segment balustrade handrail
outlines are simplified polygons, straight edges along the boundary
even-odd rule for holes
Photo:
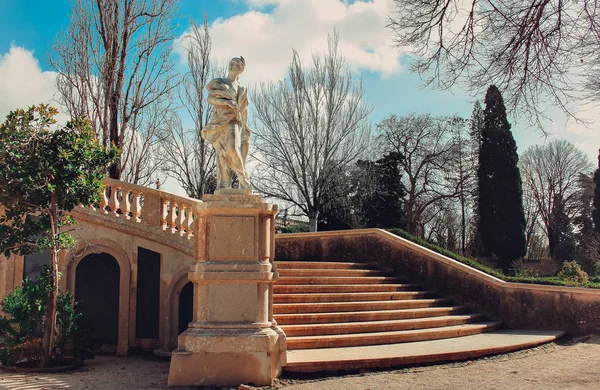
[[[114,187],[127,188],[133,191],[141,192],[142,193],[156,196],[162,198],[168,198],[169,200],[173,200],[177,202],[194,203],[202,203],[202,201],[191,197],[183,196],[160,190],[149,187],[143,186],[122,181],[110,178],[104,178],[103,183],[108,187]]]
[[[164,231],[188,239],[194,238],[195,207],[203,201],[192,198],[186,197],[155,189],[108,178],[103,180],[104,186],[100,203],[92,207],[92,209],[105,215],[111,215],[116,218],[120,218],[135,223],[159,227]]]

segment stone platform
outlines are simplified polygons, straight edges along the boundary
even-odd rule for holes
[[[532,347],[553,341],[562,336],[564,332],[546,331],[501,330],[491,333],[485,333],[455,338],[396,344],[378,345],[342,348],[308,349],[288,351],[287,357],[288,361],[285,370],[291,372],[319,372],[367,369],[379,369],[389,367],[467,360],[497,354],[505,353]]]

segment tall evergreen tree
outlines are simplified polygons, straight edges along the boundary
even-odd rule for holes
[[[401,165],[404,159],[400,153],[396,152],[392,152],[387,154],[380,159],[373,163],[369,161],[359,161],[359,166],[369,164],[373,165],[374,187],[371,193],[363,200],[362,213],[366,222],[366,227],[381,228],[405,228],[405,222],[403,204],[403,199],[406,195],[406,191],[402,181]]]
[[[526,254],[525,219],[522,198],[522,183],[518,163],[517,147],[511,132],[511,126],[507,119],[505,106],[500,92],[494,84],[488,88],[485,99],[484,122],[481,137],[481,146],[479,156],[478,176],[479,180],[478,190],[479,194],[479,223],[478,230],[486,252],[495,255],[498,260],[498,265],[506,274],[510,269],[511,263]]]
[[[553,203],[551,223],[549,229],[548,229],[550,252],[556,260],[562,261],[571,260],[576,248],[574,235],[572,229],[571,222],[566,212],[565,202],[560,200],[557,194]]]
[[[320,212],[318,231],[339,230],[358,228],[405,228],[406,224],[404,214],[403,199],[406,195],[406,191],[402,181],[402,173],[401,168],[404,158],[399,152],[391,152],[376,161],[366,160],[359,160],[353,170],[344,174],[348,179],[334,188],[338,193],[334,200]]]
[[[577,190],[574,194],[574,201],[573,203],[576,211],[572,219],[572,224],[575,232],[574,236],[578,244],[581,245],[595,234],[595,229],[593,217],[595,212],[593,203],[595,195],[596,187],[594,180],[594,174],[579,173],[577,180]]]
[[[484,124],[484,113],[479,100],[475,101],[470,122],[470,127],[471,155],[470,157],[475,167],[479,167],[479,155],[481,147],[482,138],[481,137]],[[484,255],[484,250],[478,228],[479,224],[479,205],[478,200],[479,196],[478,185],[478,177],[476,177],[473,185],[471,194],[473,207],[473,214],[471,220],[471,228],[472,234],[469,243],[469,252],[476,257]]]
[[[470,134],[472,145],[472,149],[476,158],[478,158],[479,152],[481,146],[482,134],[484,123],[484,112],[482,108],[479,100],[475,101],[470,122]]]
[[[595,172],[594,177],[595,189],[593,201],[593,207],[592,216],[594,223],[596,233],[600,233],[600,151],[599,149],[598,162],[598,168]]]

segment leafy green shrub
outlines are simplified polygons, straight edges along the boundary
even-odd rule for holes
[[[7,365],[23,364],[32,367],[40,367],[43,359],[42,337],[46,310],[47,292],[53,286],[48,281],[48,269],[45,270],[39,281],[25,280],[22,286],[11,291],[0,304],[1,309],[9,316],[0,318],[0,363]],[[88,347],[87,337],[81,326],[81,314],[76,312],[72,294],[68,293],[59,293],[57,311],[57,331],[54,336],[52,359],[55,364],[62,361],[75,360],[82,360],[88,356]]]
[[[581,284],[585,284],[589,282],[589,278],[587,274],[576,261],[567,261],[563,264],[562,268],[558,274],[558,277],[565,280],[576,282]]]
[[[501,272],[486,266],[480,263],[476,260],[453,252],[444,248],[438,246],[427,241],[416,237],[401,229],[387,229],[393,234],[399,236],[426,248],[488,274],[508,282],[525,283],[546,285],[569,286],[579,286],[581,282],[560,278],[562,277],[544,277],[522,276],[506,276]],[[585,283],[585,287],[600,289],[600,277],[594,278],[590,281]]]
[[[445,248],[440,247],[425,240],[414,236],[407,232],[401,229],[389,229],[388,231],[393,234],[408,240],[433,251],[455,260],[493,276],[501,279],[505,279],[505,275],[499,271],[486,266],[478,262],[474,259],[469,258],[453,252]]]

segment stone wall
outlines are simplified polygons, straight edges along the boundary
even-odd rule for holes
[[[407,276],[410,281],[420,284],[445,296],[453,298],[457,303],[469,305],[473,310],[487,313],[492,318],[502,320],[507,328],[550,330],[562,330],[573,336],[600,333],[600,290],[505,282],[382,230],[376,229],[316,233],[282,234],[276,237],[276,260],[346,261],[378,263],[382,267],[391,268],[395,274]]]
[[[117,354],[126,355],[130,349],[139,349],[150,350],[158,348],[170,351],[177,346],[179,312],[179,294],[188,282],[189,267],[193,264],[193,241],[165,230],[159,226],[152,226],[86,209],[75,209],[73,214],[78,222],[76,226],[78,233],[79,247],[69,253],[61,256],[59,266],[63,275],[60,281],[61,289],[75,292],[77,264],[89,254],[104,253],[111,255],[118,262],[120,273],[119,324]],[[136,338],[136,326],[138,247],[160,253],[159,337],[151,339]],[[0,300],[13,289],[22,284],[24,256],[11,255],[7,258],[0,254]]]

